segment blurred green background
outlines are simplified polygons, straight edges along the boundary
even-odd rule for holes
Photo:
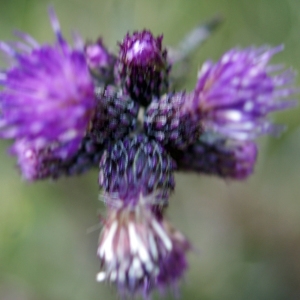
[[[300,109],[295,109],[275,116],[278,122],[287,123],[288,129],[280,139],[264,137],[259,140],[260,152],[255,174],[246,182],[234,182],[182,173],[177,176],[177,188],[170,201],[168,217],[193,243],[195,251],[189,255],[190,267],[181,287],[181,298],[201,300],[254,299],[263,300],[300,299],[300,117]],[[5,154],[10,143],[0,142],[0,300],[50,300],[117,299],[113,288],[94,282],[99,267],[96,252],[99,230],[97,226],[99,213],[103,212],[103,205],[98,199],[97,170],[92,171],[82,177],[34,184],[27,184],[21,181],[13,159]],[[197,71],[205,59],[218,59],[223,52],[233,47],[268,44],[275,46],[284,42],[286,50],[275,57],[274,62],[282,62],[300,71],[300,0],[168,0],[106,0],[58,0],[52,2],[60,20],[64,34],[70,39],[72,29],[77,29],[85,38],[94,39],[101,35],[111,49],[116,50],[116,41],[121,39],[128,30],[149,28],[156,34],[164,33],[165,44],[174,45],[193,27],[218,12],[226,18],[224,24],[192,58],[192,66],[185,88],[190,89],[194,86]],[[17,29],[28,32],[41,42],[52,41],[53,37],[47,14],[48,0],[0,0],[0,40],[13,40],[12,30]]]

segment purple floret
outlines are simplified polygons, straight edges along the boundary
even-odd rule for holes
[[[197,142],[189,147],[184,151],[171,151],[178,165],[178,171],[193,171],[202,174],[219,176],[219,177],[239,180],[243,180],[249,177],[253,173],[257,157],[257,147],[255,143],[250,141],[232,141],[217,137],[211,134],[206,134],[200,138]]]
[[[103,85],[110,84],[114,84],[114,69],[116,58],[112,53],[110,53],[103,43],[102,39],[100,38],[94,43],[90,42],[85,45],[84,50],[87,62],[91,72],[97,81],[97,84]]]
[[[26,44],[20,42],[18,45],[27,46],[28,50],[19,51],[5,43],[0,43],[0,49],[12,59],[12,66],[0,74],[2,89],[0,93],[1,114],[0,127],[0,137],[19,140],[25,140],[28,147],[43,151],[50,148],[56,156],[64,159],[72,156],[78,149],[87,130],[96,105],[94,94],[94,86],[85,58],[83,51],[72,49],[63,38],[60,31],[59,24],[53,11],[50,10],[52,25],[57,37],[57,42],[53,45],[38,45],[32,42],[32,38],[24,34],[23,37]]]
[[[127,93],[136,101],[146,107],[154,97],[158,97],[166,91],[167,91],[169,85],[168,78],[170,67],[167,61],[167,50],[162,45],[162,41],[163,37],[161,36],[155,38],[150,31],[146,30],[139,32],[135,32],[131,35],[127,34],[121,44],[115,71],[117,79],[124,90]]]
[[[58,157],[49,149],[45,148],[37,149],[29,147],[25,140],[17,140],[14,147],[13,153],[17,158],[17,163],[21,173],[22,177],[24,180],[33,182],[37,180],[41,180],[49,178],[53,179],[57,179],[63,176],[73,176],[82,174],[93,167],[98,167],[100,159],[104,149],[104,145],[99,143],[94,142],[91,138],[86,137],[82,140],[78,150],[70,157],[63,159]]]
[[[118,287],[118,291],[122,298],[131,297],[142,295],[146,299],[154,289],[158,289],[162,291],[168,290],[171,286],[175,287],[183,276],[187,268],[186,258],[186,254],[190,249],[189,243],[183,235],[175,229],[165,220],[161,219],[157,219],[148,207],[141,203],[132,208],[127,206],[117,209],[109,209],[107,218],[104,221],[104,226],[100,235],[97,254],[100,260],[100,271],[97,276],[97,281],[101,282],[106,281],[114,284]]]
[[[262,48],[236,49],[231,50],[224,54],[218,62],[214,63],[209,61],[204,64],[198,75],[198,81],[195,90],[194,99],[195,107],[199,107],[200,117],[204,125],[205,129],[217,132],[229,138],[241,140],[251,140],[262,134],[277,133],[279,128],[274,125],[266,118],[269,113],[279,110],[286,109],[296,104],[291,98],[298,91],[292,86],[294,82],[294,73],[290,70],[282,71],[283,67],[279,66],[269,65],[269,61],[273,55],[282,50],[284,48],[280,46],[272,49],[266,47]]]

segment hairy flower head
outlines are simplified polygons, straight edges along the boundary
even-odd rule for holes
[[[139,32],[135,32],[131,35],[127,34],[121,44],[120,42],[120,49],[116,66],[116,76],[120,84],[127,93],[136,101],[142,105],[145,106],[149,105],[153,97],[158,97],[167,90],[169,84],[168,79],[168,74],[170,70],[170,66],[167,61],[167,50],[162,45],[163,36],[155,37],[153,35],[150,31],[146,30]]]
[[[94,86],[83,51],[71,48],[61,35],[59,23],[52,9],[49,16],[58,41],[53,45],[40,45],[26,34],[22,34],[24,42],[18,42],[15,48],[4,42],[0,42],[0,50],[8,55],[12,61],[11,67],[0,73],[0,82],[3,87],[0,93],[1,118],[0,123],[0,134],[1,138],[20,139],[25,139],[28,146],[35,149],[43,149],[51,147],[56,156],[63,158],[70,157],[76,152],[87,129],[95,108]]]
[[[184,236],[163,219],[157,219],[148,207],[143,205],[138,205],[133,208],[127,206],[117,209],[109,209],[108,216],[103,223],[104,226],[100,235],[98,249],[97,253],[100,260],[100,271],[97,276],[97,281],[106,281],[117,285],[120,296],[134,296],[140,294],[146,298],[153,289],[165,290],[177,284],[182,277],[187,267],[185,253],[190,249],[190,245]]]
[[[125,205],[134,206],[138,204],[140,198],[147,199],[149,195],[152,203],[164,206],[168,200],[170,192],[174,189],[175,184],[174,179],[174,175],[175,163],[161,145],[155,141],[143,135],[138,135],[133,138],[126,138],[115,143],[108,147],[101,159],[100,163],[99,184],[103,189],[105,200],[108,204]]]
[[[239,141],[227,140],[223,138],[217,137],[212,134],[207,133],[200,138],[197,142],[190,146],[184,151],[175,151],[174,156],[178,165],[178,171],[194,171],[201,174],[212,175],[218,176],[227,179],[244,180],[253,174],[258,152],[256,144],[251,141]]]
[[[274,54],[282,50],[281,46],[272,49],[265,47],[261,48],[235,49],[231,50],[224,54],[218,62],[214,63],[209,61],[204,64],[198,75],[198,79],[194,95],[194,102],[200,113],[199,119],[203,122],[205,129],[214,131],[230,138],[242,140],[247,140],[252,139],[262,134],[277,133],[278,128],[274,125],[266,118],[269,113],[291,107],[296,103],[289,98],[298,91],[292,85],[294,81],[294,74],[290,70],[282,71],[282,66],[269,65],[270,60]]]

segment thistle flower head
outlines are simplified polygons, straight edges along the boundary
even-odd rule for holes
[[[162,46],[162,36],[155,38],[150,31],[145,30],[140,32],[135,32],[131,35],[127,34],[120,45],[120,49],[116,66],[116,74],[119,82],[126,92],[136,101],[146,107],[151,102],[152,98],[160,96],[168,87],[168,75],[170,68],[167,61],[167,51]]]
[[[99,83],[104,85],[109,84],[114,84],[114,66],[116,61],[116,57],[111,53],[108,50],[103,43],[102,39],[100,38],[94,43],[90,42],[85,45],[84,50],[87,63],[92,73]]]
[[[144,124],[144,128],[147,135],[155,138],[156,140],[165,145],[177,149],[184,150],[190,145],[196,142],[202,131],[201,122],[199,122],[199,118],[197,111],[193,105],[193,94],[189,94],[182,92],[177,93],[170,93],[164,95],[158,99],[154,99],[148,107],[145,114]]]
[[[253,172],[257,157],[257,147],[255,143],[250,141],[233,141],[218,137],[213,134],[206,133],[196,143],[190,146],[184,151],[179,151],[173,154],[175,155],[179,170],[191,171],[195,171],[203,174],[219,176],[223,178],[229,178],[239,180],[243,180],[250,176]]]
[[[52,156],[51,150],[47,149],[37,149],[30,147],[26,141],[19,139],[15,143],[13,150],[13,154],[17,156],[18,167],[19,167],[23,179],[29,181],[33,181],[50,177],[51,173],[53,167],[60,163],[60,159]]]
[[[129,65],[140,67],[150,67],[153,63],[158,69],[164,66],[166,55],[166,50],[162,48],[162,43],[163,35],[155,38],[150,31],[145,30],[140,32],[135,32],[131,35],[127,34],[123,41],[120,45],[120,59],[125,63]]]
[[[159,143],[143,135],[139,135],[133,138],[126,138],[115,143],[107,148],[101,159],[100,163],[99,184],[103,189],[106,203],[121,206],[125,205],[133,206],[137,205],[141,198],[147,201],[149,195],[152,204],[164,205],[166,204],[170,193],[174,188],[175,185],[173,172],[175,168],[175,163]]]
[[[94,115],[90,125],[89,136],[95,141],[99,143],[103,143],[110,140],[118,140],[124,137],[130,133],[136,128],[138,111],[140,106],[127,95],[126,95],[120,90],[113,86],[107,86],[104,88],[100,87],[96,89],[96,94],[97,104]]]
[[[86,131],[95,107],[94,86],[83,52],[70,47],[63,38],[61,34],[59,24],[52,10],[50,14],[53,28],[58,41],[53,45],[38,45],[30,36],[23,34],[24,43],[19,42],[15,48],[1,41],[0,49],[12,59],[11,67],[0,73],[1,83],[3,88],[0,92],[1,113],[0,128],[0,134],[1,138],[24,139],[29,147],[35,149],[47,148],[51,147],[56,156],[63,158],[72,156],[77,150]],[[22,49],[18,51],[17,47]]]
[[[295,101],[289,101],[291,96],[297,92],[295,88],[291,87],[294,80],[294,75],[290,70],[282,71],[282,66],[277,66],[269,65],[270,60],[274,54],[282,50],[281,46],[272,49],[266,48],[251,48],[242,50],[236,49],[231,50],[224,54],[219,61],[215,64],[209,61],[204,64],[198,75],[198,81],[195,90],[195,105],[199,108],[200,114],[200,118],[206,129],[211,130],[233,139],[246,140],[252,139],[262,134],[276,133],[279,128],[274,125],[266,118],[269,113],[287,108],[295,104]]]
[[[154,289],[166,290],[170,285],[176,285],[183,275],[187,267],[185,256],[190,247],[189,243],[181,233],[173,228],[169,223],[164,220],[158,220],[146,206],[137,205],[132,209],[127,206],[120,209],[110,209],[100,236],[97,254],[100,260],[100,271],[97,276],[97,281],[107,281],[117,285],[119,293],[123,296],[133,296],[140,294],[146,297]]]
[[[51,148],[33,148],[24,140],[17,140],[11,150],[13,155],[17,156],[17,163],[23,179],[27,181],[34,181],[49,178],[56,179],[62,176],[72,176],[81,174],[93,167],[98,166],[104,147],[103,144],[96,143],[91,139],[86,137],[81,142],[78,150],[70,157],[66,159],[63,159],[55,155]]]

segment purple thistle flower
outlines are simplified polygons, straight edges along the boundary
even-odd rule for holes
[[[162,47],[162,43],[163,35],[155,38],[150,31],[145,30],[140,32],[135,32],[131,35],[127,34],[121,44],[115,71],[119,82],[122,87],[132,98],[143,106],[147,106],[151,101],[153,97],[158,97],[168,89],[168,77],[170,69],[170,66],[167,61],[167,50]]]
[[[195,90],[194,104],[199,110],[199,120],[202,121],[206,130],[212,130],[227,137],[240,140],[250,140],[262,134],[276,133],[279,129],[269,121],[266,117],[271,112],[288,108],[296,103],[289,98],[294,94],[298,92],[295,88],[291,87],[294,81],[294,73],[290,70],[282,71],[282,66],[269,65],[269,61],[273,55],[282,50],[282,46],[271,49],[265,47],[261,48],[251,48],[242,50],[236,49],[231,50],[224,54],[219,61],[215,64],[209,61],[204,64],[198,75],[198,81]]]
[[[88,128],[89,123],[93,115],[96,104],[94,93],[94,86],[85,58],[84,52],[71,48],[62,37],[58,21],[52,9],[50,15],[53,29],[56,34],[57,40],[56,45],[39,45],[29,36],[24,33],[23,38],[26,44],[21,42],[17,45],[29,48],[28,51],[23,50],[19,51],[4,42],[0,43],[0,49],[12,58],[12,66],[5,71],[0,73],[1,83],[3,89],[0,93],[1,116],[0,125],[0,137],[5,138],[25,140],[29,148],[38,149],[44,149],[51,148],[55,155],[64,159],[72,156],[77,150]]]
[[[146,110],[144,122],[144,128],[147,135],[153,137],[158,141],[168,147],[184,150],[190,145],[196,142],[202,131],[201,121],[199,122],[198,114],[195,112],[195,108],[193,104],[193,94],[189,94],[180,92],[173,94],[164,94],[161,98],[153,100]]]
[[[16,33],[23,41],[12,43],[0,42],[0,50],[9,57],[11,65],[0,74],[0,138],[15,139],[10,153],[15,155],[23,178],[29,181],[80,174],[95,166],[99,166],[99,183],[107,209],[107,216],[102,222],[103,227],[99,239],[97,254],[100,261],[100,271],[97,276],[97,281],[115,284],[121,297],[143,296],[147,300],[154,289],[164,292],[170,289],[176,289],[187,268],[187,252],[192,249],[188,240],[163,217],[170,194],[175,189],[174,170],[189,171],[239,180],[245,179],[253,173],[257,157],[257,146],[252,140],[262,134],[276,133],[279,129],[267,119],[269,113],[293,106],[295,102],[290,98],[300,91],[293,87],[294,75],[291,70],[284,71],[282,66],[269,65],[272,56],[282,50],[281,46],[272,49],[266,48],[233,49],[224,54],[217,63],[206,62],[199,73],[196,87],[191,93],[179,92],[169,92],[169,76],[172,62],[185,66],[184,61],[194,48],[206,39],[210,31],[221,19],[215,18],[209,23],[192,31],[169,57],[162,43],[163,36],[154,37],[148,30],[127,34],[119,47],[118,57],[109,52],[100,38],[94,43],[86,43],[77,35],[72,48],[64,39],[55,12],[50,8],[50,18],[57,41],[52,45],[40,45],[28,34]],[[173,77],[179,82],[184,70]]]
[[[93,167],[98,167],[101,156],[104,148],[103,144],[95,143],[91,138],[84,138],[81,143],[79,148],[75,154],[67,159],[63,159],[54,155],[50,148],[44,148],[38,149],[32,148],[27,144],[25,140],[17,140],[15,143],[13,154],[17,156],[18,166],[22,175],[22,178],[27,181],[34,181],[49,178],[56,179],[62,176],[72,176],[81,174]]]
[[[45,149],[37,149],[29,147],[25,140],[18,139],[15,143],[13,154],[17,156],[17,160],[20,171],[23,179],[27,181],[33,181],[50,177],[52,172],[53,166],[57,166],[61,163],[61,159],[53,156],[51,150]]]
[[[121,206],[125,205],[136,206],[142,196],[145,202],[150,201],[152,202],[147,204],[150,204],[163,206],[167,203],[170,192],[174,189],[175,185],[173,172],[175,168],[175,163],[161,145],[155,141],[143,135],[138,135],[133,138],[126,138],[108,146],[101,159],[100,163],[99,184],[103,189],[105,201],[110,205],[117,206]]]
[[[103,85],[110,84],[114,84],[114,68],[116,60],[116,57],[111,53],[108,50],[104,45],[100,37],[95,44],[90,42],[85,45],[84,48],[87,63],[92,73],[97,80],[97,83]]]
[[[162,292],[171,286],[176,286],[186,270],[187,267],[185,254],[190,249],[190,245],[186,239],[180,232],[176,230],[166,221],[162,219],[157,219],[147,207],[143,205],[137,205],[131,209],[127,206],[117,209],[110,209],[100,236],[97,254],[100,260],[100,271],[97,276],[97,282],[106,281],[116,284],[120,295],[124,297],[133,296],[140,294],[146,298],[153,289],[160,289]]]
[[[212,134],[207,133],[200,138],[196,143],[190,146],[184,151],[171,151],[178,165],[178,171],[193,171],[204,174],[219,176],[223,178],[229,178],[239,180],[243,180],[252,175],[257,157],[257,147],[255,143],[250,141],[239,141],[227,140],[223,138],[216,137]]]

